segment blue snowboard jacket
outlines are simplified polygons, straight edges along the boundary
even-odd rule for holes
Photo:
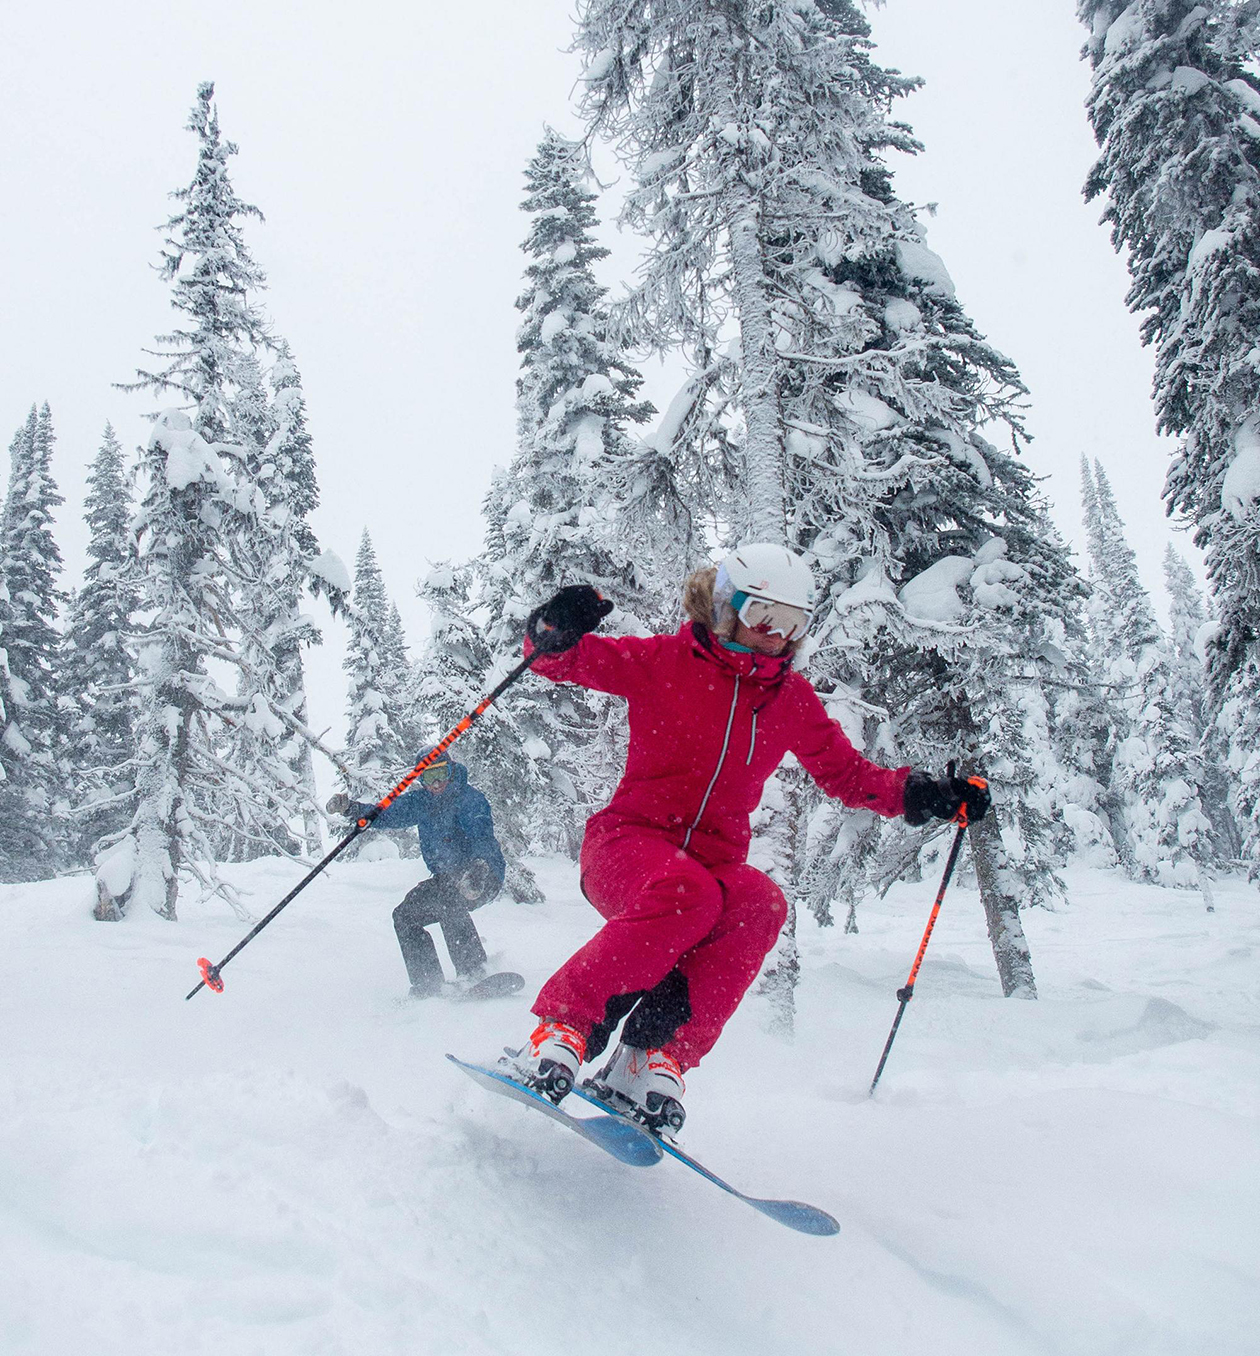
[[[433,876],[462,873],[476,858],[486,861],[501,887],[505,876],[505,862],[494,832],[491,808],[484,795],[469,784],[467,770],[463,765],[450,761],[450,780],[441,792],[431,792],[418,781],[374,820],[373,828],[394,830],[412,827],[417,828],[423,860]],[[368,803],[352,803],[347,813],[354,818],[372,808]]]

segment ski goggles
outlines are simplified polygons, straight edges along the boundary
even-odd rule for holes
[[[788,642],[804,637],[812,620],[812,611],[798,606],[763,598],[737,591],[732,598],[732,604],[740,621],[751,630],[784,637]]]
[[[449,780],[450,774],[449,764],[443,763],[437,763],[425,769],[420,774],[420,781],[427,786],[439,786],[444,784]]]

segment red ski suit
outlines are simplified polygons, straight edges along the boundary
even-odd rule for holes
[[[675,968],[686,980],[690,1016],[664,1047],[684,1069],[695,1066],[712,1047],[772,948],[787,915],[784,895],[766,875],[747,864],[751,814],[759,803],[764,784],[790,750],[828,795],[890,817],[901,814],[907,768],[888,770],[863,759],[825,709],[809,681],[791,669],[791,659],[730,651],[688,622],[674,635],[614,638],[587,635],[570,650],[538,659],[533,668],[552,681],[566,681],[627,698],[630,736],[626,769],[609,805],[588,820],[580,861],[583,892],[607,922],[544,986],[532,1009],[540,1017],[562,1019],[587,1034],[605,1017],[610,998],[652,989]]]

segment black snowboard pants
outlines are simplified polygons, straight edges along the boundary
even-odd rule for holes
[[[411,890],[393,912],[393,920],[411,985],[424,992],[435,993],[441,988],[444,979],[435,944],[427,929],[434,924],[441,925],[445,942],[458,977],[476,977],[485,965],[487,956],[470,913],[470,904],[459,891],[452,876],[436,876],[423,881]]]

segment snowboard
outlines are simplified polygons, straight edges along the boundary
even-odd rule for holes
[[[471,985],[466,985],[460,982],[448,983],[442,994],[453,1001],[478,1001],[510,996],[520,991],[525,983],[523,976],[514,972],[497,972],[486,976]]]
[[[503,1071],[465,1062],[448,1053],[446,1058],[484,1088],[527,1106],[533,1106],[551,1119],[569,1128],[587,1141],[629,1166],[650,1166],[660,1161],[662,1147],[647,1131],[614,1113],[607,1117],[576,1117],[562,1110],[545,1097],[512,1078]]]
[[[780,1224],[799,1232],[815,1236],[831,1236],[839,1233],[840,1225],[830,1214],[817,1207],[799,1201],[757,1198],[742,1192],[725,1181],[680,1148],[668,1137],[642,1130],[658,1144],[663,1151],[727,1193]],[[574,1087],[570,1095],[575,1095],[620,1121],[626,1120],[616,1110],[594,1092],[589,1083]]]

